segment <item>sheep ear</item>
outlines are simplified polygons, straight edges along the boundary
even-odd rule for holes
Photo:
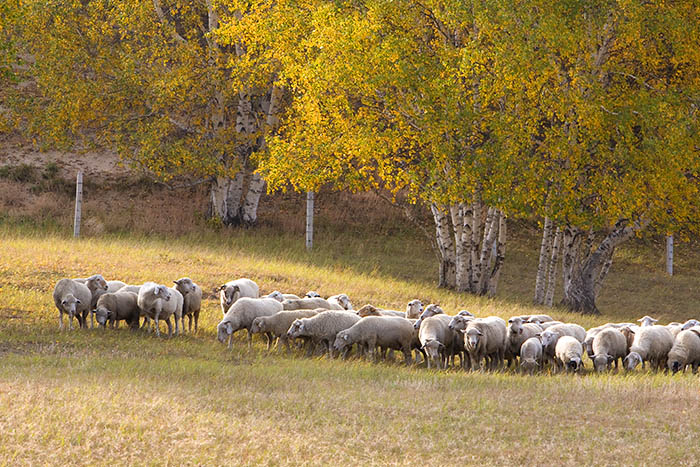
[[[343,338],[346,342],[348,340],[348,336],[346,333],[344,336],[343,334]]]
[[[175,280],[172,282],[178,285],[180,285],[180,281],[179,280]]]
[[[83,303],[78,299],[76,299],[76,303],[79,304]]]
[[[479,329],[476,329],[477,334],[480,336],[484,335],[483,334]]]

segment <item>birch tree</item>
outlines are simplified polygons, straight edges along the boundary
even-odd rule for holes
[[[276,86],[276,63],[259,64],[259,51],[248,50],[245,36],[221,38],[220,30],[259,13],[240,2],[207,0],[95,1],[44,2],[22,1],[22,25],[18,35],[26,57],[24,78],[34,85],[19,89],[15,95],[16,107],[23,114],[22,127],[43,146],[98,146],[116,149],[123,158],[167,181],[181,175],[210,184],[210,215],[226,225],[255,224],[258,201],[264,189],[264,181],[256,172],[256,154],[265,152],[265,137],[277,130],[284,94]]]

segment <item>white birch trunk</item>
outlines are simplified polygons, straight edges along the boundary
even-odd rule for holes
[[[488,297],[494,297],[497,291],[497,288],[500,276],[501,268],[505,259],[506,241],[506,217],[500,210],[498,214],[499,219],[498,228],[498,239],[496,245],[496,254],[493,267],[491,271],[488,283]]]
[[[666,271],[669,276],[673,276],[674,246],[674,236],[670,235],[666,237]]]
[[[537,271],[535,290],[534,303],[539,305],[543,304],[545,300],[547,267],[551,253],[552,242],[553,222],[549,217],[545,217],[544,225]]]
[[[440,262],[439,279],[439,287],[455,287],[455,248],[450,230],[449,220],[447,214],[434,203],[432,203],[431,207],[436,229],[436,239],[441,258]]]
[[[305,239],[306,243],[306,249],[310,251],[313,247],[313,228],[314,206],[314,192],[307,192],[306,205],[306,235]]]
[[[77,238],[80,236],[80,232],[82,211],[83,184],[83,172],[79,171],[77,174],[76,183],[76,196],[75,200],[74,223],[74,237]]]
[[[233,179],[226,177],[217,177],[212,184],[210,191],[211,199],[211,216],[220,219],[224,225],[234,225],[239,223],[239,212],[243,187],[244,176],[243,172],[239,172]]]
[[[561,228],[557,227],[552,246],[551,257],[549,263],[547,283],[547,287],[544,302],[544,306],[552,307],[556,283],[557,273],[557,269],[559,262],[559,256],[562,240],[562,233]]]
[[[498,224],[500,216],[499,211],[493,208],[489,208],[484,230],[484,237],[482,241],[480,258],[479,259],[479,280],[477,288],[477,294],[484,295],[487,291],[486,289],[490,275],[489,263],[491,262],[490,258],[493,250],[492,247],[498,235]]]
[[[454,233],[455,253],[455,286],[457,291],[467,291],[469,287],[469,244],[465,240],[465,234],[464,203],[461,203],[450,206],[450,211]]]
[[[482,205],[479,192],[477,192],[473,203],[472,212],[472,222],[470,248],[471,264],[472,273],[470,283],[470,291],[473,293],[478,293],[478,286],[481,274],[479,260],[479,253],[481,226],[482,214]]]

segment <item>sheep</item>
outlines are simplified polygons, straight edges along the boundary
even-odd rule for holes
[[[182,325],[183,331],[185,330],[184,317],[189,317],[189,332],[192,333],[192,323],[194,319],[194,332],[198,332],[198,320],[201,309],[202,289],[188,277],[184,277],[174,281],[175,285],[175,289],[179,291],[183,297],[183,309],[182,313],[183,319]]]
[[[139,290],[140,292],[141,285],[125,285],[125,286],[117,290],[117,292],[129,292],[136,293],[138,296]]]
[[[523,321],[529,323],[540,324],[542,323],[555,321],[551,316],[543,314],[539,314],[541,315],[530,315],[528,319]]]
[[[327,301],[332,305],[334,304],[339,306],[345,310],[353,310],[353,306],[349,299],[348,295],[344,294],[339,294],[328,297]]]
[[[115,327],[115,323],[121,320],[125,320],[132,330],[138,329],[139,325],[140,311],[138,304],[138,295],[132,292],[124,291],[120,291],[116,293],[106,293],[101,295],[98,299],[94,313],[99,326],[106,328],[106,324],[109,319],[110,327]]]
[[[540,363],[542,359],[543,349],[542,343],[538,337],[530,337],[521,344],[520,351],[520,369],[524,372],[534,373],[535,370],[540,367]]]
[[[314,298],[307,298],[284,300],[282,303],[284,310],[313,309],[322,308],[328,310],[341,308],[338,306],[333,306],[326,300],[320,297],[316,297]]]
[[[76,278],[75,281],[85,284],[91,292],[90,312],[91,318],[91,323],[90,327],[94,328],[94,316],[93,312],[95,309],[97,301],[102,294],[107,293],[115,293],[126,285],[124,282],[115,280],[110,281],[106,281],[101,274],[96,274],[86,278]]]
[[[700,327],[695,326],[680,332],[675,339],[672,347],[668,354],[667,361],[667,366],[674,374],[680,370],[685,371],[687,365],[691,365],[693,373],[697,373],[698,366],[700,365]]]
[[[461,316],[474,317],[476,316],[467,310],[460,310],[457,314],[456,316]]]
[[[305,294],[304,298],[321,298],[321,295],[317,292],[313,291],[309,291]]]
[[[63,330],[63,314],[67,313],[69,317],[69,329],[73,330],[73,316],[77,318],[80,327],[86,327],[86,319],[89,312],[92,294],[88,287],[84,284],[71,279],[61,279],[56,283],[53,293],[53,297],[56,308],[59,310],[59,329]]]
[[[610,328],[617,329],[620,327],[617,323],[606,323],[606,324],[599,326],[591,328],[586,332],[586,336],[583,343],[584,348],[588,356],[593,360],[594,353],[592,345],[594,339],[602,330]]]
[[[514,317],[508,320],[509,325],[507,330],[506,339],[506,352],[510,357],[508,366],[510,366],[510,362],[520,355],[520,349],[523,343],[530,338],[535,336],[543,330],[540,325],[530,322],[524,323],[520,317]]]
[[[232,344],[232,337],[235,332],[242,329],[246,329],[248,338],[248,347],[252,347],[252,325],[255,318],[262,316],[270,316],[283,310],[282,303],[272,298],[260,298],[242,297],[235,301],[217,326],[217,338],[222,344],[228,338],[227,348],[231,350]],[[268,340],[272,338],[268,335]]]
[[[476,368],[477,370],[481,368],[481,361],[486,358],[490,369],[496,369],[503,363],[506,345],[506,324],[503,319],[496,317],[490,317],[486,318],[478,318],[470,321],[464,333],[464,339],[465,347],[470,357],[472,369]]]
[[[280,302],[282,302],[287,299],[299,299],[300,297],[294,294],[285,294],[278,291],[274,291],[266,296],[269,298],[273,298],[279,301]]]
[[[346,311],[330,310],[318,314],[309,318],[298,319],[294,321],[287,332],[287,338],[309,337],[312,343],[308,349],[307,356],[310,356],[316,345],[320,343],[325,345],[328,351],[329,356],[333,357],[332,345],[338,332],[349,328],[360,320],[361,318],[355,314]]]
[[[361,319],[351,327],[337,333],[333,346],[336,351],[342,351],[356,343],[367,350],[371,359],[375,361],[375,349],[378,345],[383,348],[402,351],[407,365],[412,362],[411,353],[414,331],[412,324],[408,319],[399,317],[369,316]]]
[[[664,326],[671,332],[674,337],[674,338],[682,331],[683,323],[676,322],[672,322]]]
[[[369,304],[366,304],[357,311],[358,316],[362,317],[373,316],[380,316],[405,317],[405,313],[400,311],[390,310],[381,309]]]
[[[579,342],[584,343],[586,336],[586,330],[581,326],[577,324],[571,323],[562,323],[560,324],[554,325],[546,328],[546,329],[558,334],[561,338],[561,336],[571,336],[576,338]]]
[[[595,370],[601,372],[610,369],[613,362],[615,363],[615,368],[618,369],[618,361],[626,356],[627,352],[627,341],[625,336],[617,329],[609,327],[601,330],[594,337],[592,341],[592,358]]]
[[[453,317],[452,317],[448,325],[449,328],[454,331],[460,333],[466,329],[470,321],[476,318],[472,317],[474,316],[460,315],[459,314]]]
[[[551,321],[547,322],[543,322],[539,324],[542,329],[545,330],[553,326],[561,324],[565,324],[563,322],[559,321]]]
[[[646,327],[654,325],[654,324],[659,321],[647,315],[642,318],[636,321],[641,322],[640,327]]]
[[[182,319],[183,297],[181,293],[175,289],[171,288],[151,282],[147,282],[140,287],[137,303],[142,315],[154,320],[156,335],[160,338],[159,325],[159,320],[164,319],[168,327],[168,337],[172,337],[172,326],[170,322],[170,317],[174,315],[175,327],[175,335],[179,335],[179,323]]]
[[[626,344],[627,352],[628,354],[630,349],[633,343],[635,335],[635,331],[640,327],[635,325],[626,326],[619,328],[620,332],[624,335],[626,339]]]
[[[421,314],[420,316],[414,324],[414,329],[420,329],[423,320],[429,317],[434,316],[438,314],[446,314],[439,305],[435,304],[429,304]]]
[[[323,310],[284,310],[268,316],[259,316],[254,319],[251,325],[251,334],[260,333],[270,335],[274,338],[278,338],[277,350],[281,352],[281,345],[284,345],[288,353],[290,351],[289,342],[287,335],[287,331],[295,320],[314,316]],[[267,349],[270,350],[272,339],[268,339],[268,345]]]
[[[259,298],[259,286],[253,281],[246,278],[242,278],[230,281],[218,287],[215,291],[219,294],[222,313],[224,316],[230,308],[232,304],[242,297],[255,298]]]
[[[405,313],[405,317],[409,319],[418,319],[423,311],[423,306],[421,301],[417,299],[412,299],[407,305]]]
[[[431,369],[431,362],[436,362],[439,369],[444,367],[451,352],[454,336],[454,332],[448,328],[450,319],[452,318],[442,313],[423,318],[419,326],[419,340],[422,348],[426,354],[427,367]],[[416,328],[414,322],[414,330]]]
[[[699,326],[700,325],[700,321],[693,319],[689,319],[682,325],[681,330],[686,330],[691,328],[695,326]]]
[[[574,337],[566,335],[559,338],[557,341],[555,349],[555,361],[558,369],[566,368],[567,371],[577,372],[583,367],[583,363],[582,359],[583,349],[581,342]]]
[[[628,355],[624,359],[623,364],[628,371],[632,370],[641,362],[644,368],[644,362],[649,361],[651,366],[656,369],[660,369],[665,362],[674,342],[673,334],[666,327],[658,325],[652,325],[648,326],[641,326],[635,331],[630,330],[635,336]]]

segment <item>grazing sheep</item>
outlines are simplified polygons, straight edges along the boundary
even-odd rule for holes
[[[294,294],[285,294],[278,291],[274,291],[266,296],[269,298],[273,298],[279,301],[280,302],[282,302],[287,299],[299,299],[300,297]]]
[[[86,285],[77,281],[70,279],[61,279],[54,288],[53,297],[56,308],[59,310],[59,329],[63,330],[63,314],[67,313],[69,317],[69,329],[73,330],[73,317],[77,318],[80,327],[87,327],[86,322],[87,314],[89,313],[92,294]]]
[[[405,317],[405,313],[398,311],[381,309],[369,304],[366,304],[357,311],[358,316],[362,317],[373,316],[384,316],[401,317]]]
[[[616,323],[606,323],[606,324],[599,326],[591,328],[586,332],[586,337],[583,343],[584,349],[589,357],[593,360],[594,353],[592,345],[595,337],[602,331],[609,328],[617,329],[621,327]]]
[[[551,321],[549,322],[543,322],[539,324],[542,329],[545,330],[553,326],[565,323],[558,321]]]
[[[561,336],[568,336],[575,337],[579,342],[584,343],[586,336],[586,330],[581,326],[577,324],[571,323],[563,323],[548,327],[546,329],[558,334],[561,338]]]
[[[281,345],[284,345],[288,353],[290,351],[289,340],[287,336],[287,332],[294,321],[298,319],[311,317],[325,310],[283,310],[272,315],[256,317],[253,321],[251,327],[251,334],[261,333],[272,337],[272,339],[268,339],[268,344],[267,349],[270,349],[273,338],[278,338],[277,350],[281,352]]]
[[[414,329],[420,329],[423,320],[430,317],[440,314],[446,314],[439,305],[435,304],[429,304],[421,314],[420,316],[414,324]]]
[[[522,343],[519,354],[520,354],[520,367],[521,371],[530,373],[531,374],[540,367],[540,362],[542,361],[543,347],[539,337],[530,337]]]
[[[235,279],[222,285],[216,289],[219,295],[222,314],[225,315],[232,305],[239,299],[244,297],[253,298],[259,298],[259,286],[253,281],[246,278]]]
[[[408,302],[405,313],[405,317],[409,319],[418,319],[423,311],[423,306],[421,300],[415,299]]]
[[[689,319],[682,325],[681,330],[686,330],[691,328],[695,326],[699,326],[700,325],[700,321],[693,319]]]
[[[636,324],[631,326],[626,326],[619,328],[620,332],[626,337],[627,353],[628,353],[633,343],[635,335],[635,331],[640,328]]]
[[[355,344],[366,349],[372,361],[375,361],[375,348],[379,346],[384,349],[399,350],[403,352],[406,364],[412,363],[411,353],[414,331],[412,324],[408,319],[399,317],[369,316],[361,319],[351,327],[337,333],[333,346],[336,351],[341,351]]]
[[[282,301],[283,309],[286,310],[311,309],[323,308],[327,310],[336,309],[336,307],[331,305],[328,301],[320,297],[313,298],[306,298],[286,300]]]
[[[179,291],[183,296],[182,327],[184,332],[185,328],[184,321],[184,317],[189,317],[189,332],[192,333],[192,323],[194,319],[194,331],[197,332],[198,328],[198,320],[201,309],[202,289],[189,278],[185,277],[174,281],[175,285],[175,289]]]
[[[486,359],[488,367],[493,370],[501,366],[503,363],[506,346],[506,336],[507,332],[505,320],[497,317],[489,317],[485,318],[478,318],[470,321],[464,333],[464,339],[465,347],[470,357],[472,369],[480,369],[482,360]]]
[[[96,306],[97,301],[102,294],[107,293],[115,293],[126,285],[124,282],[115,280],[111,281],[106,281],[101,274],[96,274],[86,278],[78,278],[73,280],[85,284],[91,292],[90,312],[91,318],[91,323],[90,327],[94,328],[94,317],[93,312]]]
[[[171,288],[151,282],[147,282],[141,286],[138,296],[138,306],[142,315],[154,320],[156,335],[160,337],[159,326],[159,319],[165,320],[168,327],[168,337],[172,337],[172,326],[169,318],[174,315],[175,327],[175,335],[179,335],[179,323],[182,319],[183,297],[181,293],[175,289]]]
[[[559,370],[564,368],[568,371],[576,372],[580,370],[583,366],[582,356],[583,352],[583,348],[580,341],[574,337],[566,335],[560,337],[557,341],[555,349],[555,361]]]
[[[673,345],[668,354],[667,361],[667,366],[674,374],[680,370],[684,372],[687,366],[691,364],[693,373],[697,373],[698,366],[700,365],[700,327],[694,327],[680,332],[676,337]]]
[[[328,351],[329,356],[333,356],[332,346],[337,334],[341,331],[349,328],[359,321],[361,318],[355,314],[346,311],[330,310],[318,314],[309,318],[304,318],[295,320],[290,327],[287,333],[287,338],[307,337],[311,339],[312,345],[308,348],[307,356],[310,356],[317,344],[324,344]]]
[[[132,292],[124,291],[120,291],[116,293],[106,293],[101,295],[97,302],[94,314],[98,325],[105,328],[108,320],[110,323],[110,327],[114,328],[118,321],[123,320],[127,323],[132,330],[136,330],[139,326],[140,310],[138,306],[138,295]]]
[[[426,317],[421,316],[422,321],[418,328],[421,347],[427,355],[427,367],[431,368],[431,362],[436,363],[439,369],[444,368],[452,351],[454,336],[453,332],[448,326],[451,318],[443,313]],[[416,328],[414,322],[414,330]]]
[[[248,338],[248,347],[250,348],[252,344],[252,325],[255,318],[263,316],[270,316],[282,311],[282,304],[278,301],[272,298],[258,298],[242,297],[233,303],[217,327],[217,339],[222,343],[228,338],[227,348],[231,349],[233,334],[239,330],[246,329]],[[268,340],[272,338],[268,335]]]
[[[541,315],[530,315],[528,319],[525,322],[529,323],[540,324],[547,322],[550,322],[555,321],[551,316],[543,314],[539,314]]]
[[[660,369],[666,362],[668,354],[672,347],[674,342],[673,334],[664,326],[656,325],[649,326],[641,326],[635,331],[630,330],[634,335],[634,339],[629,353],[624,359],[623,364],[627,370],[632,370],[640,363],[644,364],[647,360],[654,369]]]
[[[506,337],[506,353],[508,353],[512,356],[511,360],[515,362],[515,357],[520,356],[520,349],[523,343],[530,338],[534,337],[543,330],[540,325],[532,322],[524,323],[520,317],[514,317],[509,319]]]
[[[336,304],[341,308],[345,310],[353,310],[353,306],[349,298],[346,294],[338,294],[336,295],[330,296],[327,300],[331,305]]]
[[[654,324],[659,321],[647,315],[637,321],[641,323],[639,327],[645,327],[654,325]]]
[[[600,330],[594,337],[591,345],[593,356],[592,358],[595,370],[599,372],[610,370],[613,362],[615,363],[615,368],[618,369],[618,361],[626,356],[627,352],[627,341],[625,336],[619,330],[612,327],[608,327]]]

